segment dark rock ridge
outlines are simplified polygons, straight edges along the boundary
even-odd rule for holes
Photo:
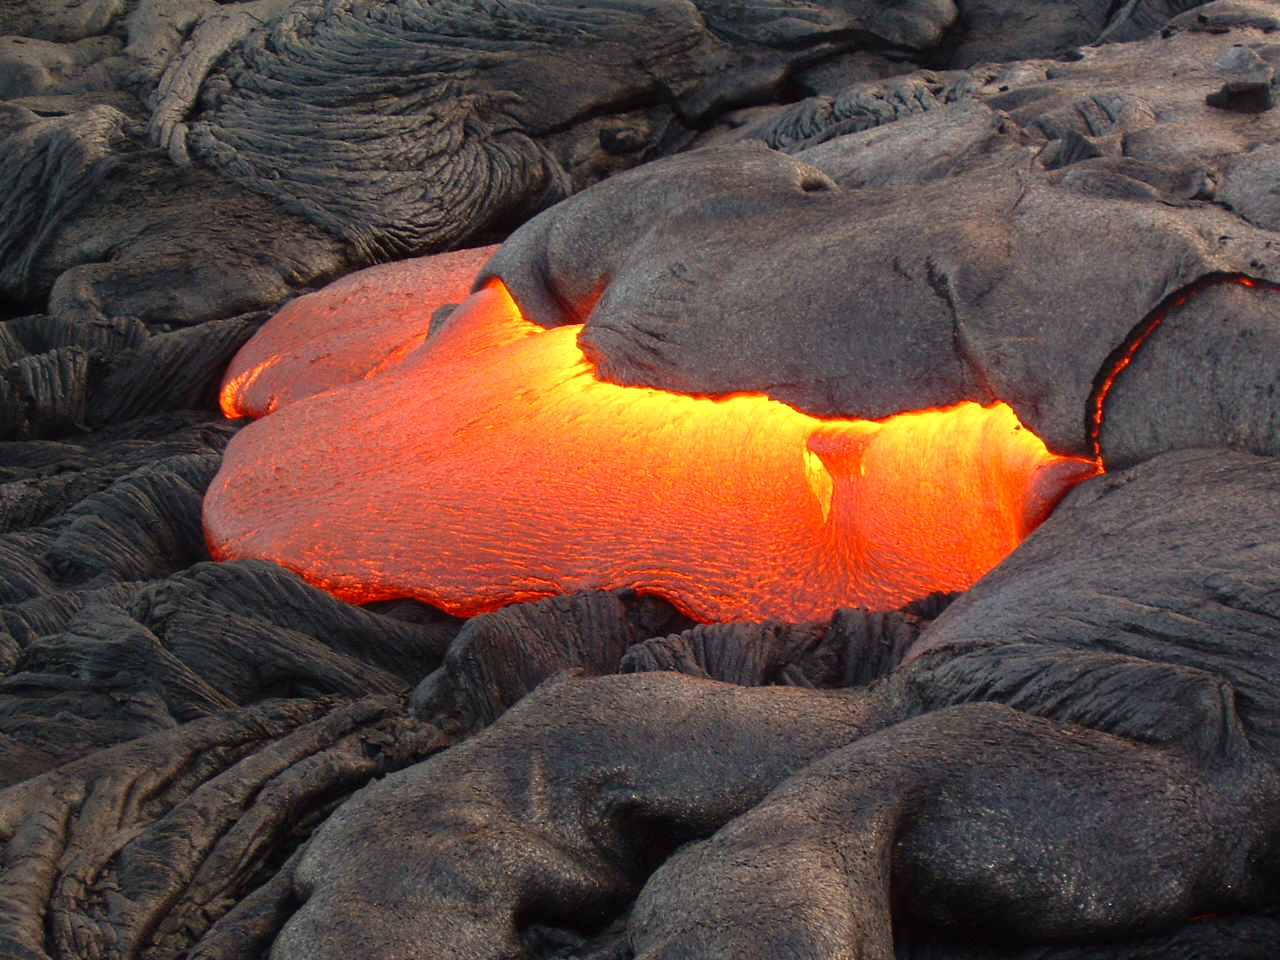
[[[1028,15],[1017,3],[943,0],[752,0],[742,3],[630,0],[612,3],[262,0],[220,3],[209,0],[15,0],[0,11],[0,296],[0,318],[41,311],[83,341],[83,326],[137,320],[149,331],[248,313],[361,265],[498,237],[535,211],[619,170],[677,151],[739,110],[811,93],[829,98],[854,79],[876,82],[928,65],[965,69],[982,60],[1064,55],[1103,36],[1126,40],[1156,32],[1187,0],[1057,0]],[[57,409],[57,416],[30,415],[23,436],[65,431],[77,410]],[[47,360],[75,394],[82,360]],[[57,402],[37,388],[24,402],[38,409]]]
[[[626,174],[557,206],[518,230],[485,269],[503,278],[528,316],[542,323],[587,322],[581,343],[605,379],[693,393],[759,390],[815,415],[878,418],[924,406],[1004,399],[1053,450],[1090,454],[1089,401],[1110,359],[1131,331],[1190,287],[1218,274],[1280,281],[1280,250],[1259,168],[1280,131],[1280,113],[1243,114],[1206,105],[1206,94],[1243,71],[1273,80],[1280,49],[1265,30],[1214,34],[1188,14],[1154,40],[1092,49],[1077,62],[1028,62],[949,75],[926,73],[852,88],[834,98],[783,108],[735,134],[746,142],[691,152]],[[1280,453],[1274,294],[1268,286],[1221,285],[1179,303],[1118,385],[1101,440],[1109,462],[1132,462],[1165,449],[1229,441],[1260,452]],[[872,107],[905,102],[916,108],[873,119]],[[851,116],[860,116],[871,129],[843,136]]]
[[[524,956],[533,925],[554,926],[579,956],[600,956],[588,944],[637,895],[625,938],[640,957],[891,956],[890,888],[894,920],[930,939],[962,943],[977,933],[999,957],[1263,956],[1262,941],[1280,932],[1272,914],[1178,928],[1200,912],[1243,915],[1274,904],[1269,850],[1275,841],[1276,753],[1280,463],[1240,452],[1190,451],[1161,456],[1123,473],[1087,481],[1010,559],[925,626],[901,614],[876,627],[867,617],[842,612],[830,626],[698,628],[662,642],[657,657],[652,642],[632,648],[631,665],[689,674],[651,673],[547,683],[483,734],[360,793],[320,828],[293,873],[302,905],[277,940],[273,957],[339,957],[369,943],[348,906],[376,881],[380,914],[390,918],[370,956],[405,956],[417,943],[446,956]],[[760,681],[764,673],[737,665],[784,649],[816,651],[838,635],[843,658],[876,662],[887,671],[875,682],[838,691],[714,684],[705,678]],[[1091,937],[1111,942],[1091,948],[1030,949],[1030,944]],[[716,635],[733,632],[733,656],[712,654]],[[930,955],[908,935],[899,956]],[[654,859],[686,842],[654,872]]]
[[[396,3],[177,0],[15,0],[0,18],[0,363],[0,956],[36,960],[322,960],[326,957],[899,958],[918,960],[1270,960],[1280,939],[1276,886],[1280,495],[1278,119],[1273,104],[1280,17],[1271,3],[1138,0],[843,2]],[[763,390],[811,411],[871,416],[958,399],[1003,398],[1060,451],[1100,450],[1112,472],[1082,484],[1008,560],[962,596],[925,598],[901,611],[840,610],[823,622],[692,625],[652,598],[596,591],[507,608],[463,623],[413,601],[349,607],[268,562],[210,564],[200,532],[200,499],[236,426],[216,417],[211,399],[227,359],[281,299],[370,261],[498,236],[544,205],[589,186],[519,229],[490,265],[539,323],[587,320],[584,342],[609,378],[700,391]],[[1100,391],[1126,349],[1133,361]]]

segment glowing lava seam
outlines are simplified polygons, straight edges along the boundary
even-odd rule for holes
[[[1261,288],[1280,291],[1280,284],[1236,273],[1215,273],[1206,275],[1169,295],[1139,323],[1108,357],[1095,380],[1087,407],[1086,418],[1086,431],[1093,460],[1102,467],[1101,432],[1105,401],[1120,374],[1129,366],[1142,346],[1170,314],[1208,287],[1230,283],[1252,288]]]
[[[761,395],[696,397],[601,382],[576,345],[577,327],[541,328],[525,320],[501,283],[495,281],[466,300],[425,342],[396,362],[385,345],[359,360],[344,358],[347,383],[300,399],[283,364],[271,377],[260,376],[285,349],[265,359],[249,348],[228,370],[225,403],[230,414],[275,410],[234,437],[206,499],[204,525],[215,558],[268,558],[352,602],[413,595],[462,616],[516,602],[575,590],[628,586],[662,596],[700,621],[822,618],[842,604],[890,608],[937,590],[964,590],[1016,546],[1072,484],[1097,471],[1090,461],[1054,455],[1002,404],[905,413],[883,421],[819,420]],[[423,336],[422,322],[399,331],[399,344]],[[306,326],[294,311],[292,336],[306,339]]]

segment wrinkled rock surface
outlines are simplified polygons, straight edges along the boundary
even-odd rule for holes
[[[713,659],[669,673],[566,680],[544,686],[479,736],[363,792],[321,827],[294,873],[302,905],[277,942],[275,956],[337,957],[356,947],[347,905],[377,877],[382,906],[394,918],[371,955],[400,956],[414,944],[448,955],[502,956],[520,952],[534,924],[552,925],[589,957],[591,939],[637,895],[626,938],[638,957],[890,955],[889,888],[895,917],[927,942],[983,937],[1000,957],[1077,955],[1026,951],[1027,942],[1095,936],[1118,942],[1082,956],[1197,955],[1198,950],[1259,957],[1259,929],[1276,930],[1274,916],[1176,929],[1199,912],[1247,913],[1270,902],[1267,850],[1274,841],[1276,664],[1280,467],[1275,459],[1220,451],[1187,451],[1082,484],[1010,560],[903,644],[903,662],[884,661],[880,681],[835,692],[743,686],[706,680]],[[719,676],[745,679],[733,660],[767,654],[787,632],[734,627],[743,646]],[[876,633],[849,629],[846,614],[837,630],[855,650],[882,643]],[[713,628],[694,628],[663,646],[704,650]],[[671,842],[686,843],[655,869]]]
[[[921,960],[1270,960],[1280,933],[1274,880],[1280,478],[1277,474],[1277,114],[1280,14],[1262,2],[951,0],[717,4],[659,1],[579,4],[158,0],[14,0],[0,9],[0,955],[32,960],[491,956],[625,958],[866,955]],[[654,600],[616,592],[554,598],[461,622],[414,601],[348,606],[266,562],[209,563],[199,525],[200,500],[236,425],[213,412],[225,363],[283,300],[373,261],[499,239],[539,209],[574,194],[516,232],[490,266],[542,324],[587,319],[586,344],[608,378],[710,392],[761,389],[811,411],[880,416],[908,406],[1001,396],[1059,450],[1089,453],[1098,376],[1152,317],[1162,316],[1106,396],[1097,444],[1112,473],[1087,482],[1003,565],[967,593],[888,611],[841,609],[820,622],[691,625]]]
[[[649,165],[560,204],[517,231],[485,268],[505,281],[527,316],[545,325],[586,321],[582,347],[606,379],[696,394],[759,390],[815,415],[878,418],[924,406],[1002,399],[1055,451],[1090,454],[1090,400],[1116,352],[1149,316],[1167,311],[1170,319],[1117,385],[1118,427],[1104,417],[1103,452],[1120,464],[1179,446],[1226,442],[1277,453],[1273,284],[1280,278],[1276,239],[1263,214],[1272,192],[1260,175],[1280,114],[1247,115],[1208,106],[1204,96],[1245,66],[1273,80],[1280,51],[1265,29],[1214,33],[1192,18],[1149,41],[1096,48],[1076,62],[1032,62],[858,85],[835,98],[788,107],[737,135],[743,140]],[[1214,288],[1170,307],[1196,285],[1224,274],[1263,281],[1253,288]],[[875,113],[885,103],[910,102],[912,110]],[[1242,212],[1215,195],[1220,180]],[[855,116],[866,129],[843,136]]]

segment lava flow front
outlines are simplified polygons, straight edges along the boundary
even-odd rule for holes
[[[273,411],[235,436],[205,502],[206,535],[215,558],[269,558],[351,602],[412,595],[459,615],[472,615],[514,602],[583,589],[628,586],[664,597],[700,621],[820,618],[841,604],[893,607],[936,590],[964,589],[1012,550],[1072,484],[1096,471],[1093,462],[1052,455],[1004,404],[907,413],[883,421],[819,420],[759,394],[704,398],[600,382],[576,345],[579,326],[543,329],[524,319],[501,283],[494,281],[468,299],[424,342],[425,317],[400,329],[401,350],[380,347],[359,362],[366,374],[327,391],[282,402],[289,364],[248,348],[228,371],[223,403],[229,415]],[[275,366],[270,397],[256,387]]]

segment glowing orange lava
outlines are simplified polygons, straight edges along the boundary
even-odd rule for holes
[[[469,249],[363,269],[285,305],[238,353],[223,384],[220,400],[224,415],[262,417],[281,406],[364,376],[371,376],[402,358],[425,336],[433,312],[442,305],[456,303],[468,297],[475,276],[496,246]]]
[[[235,436],[205,502],[206,534],[215,558],[270,558],[349,601],[415,596],[463,616],[511,603],[580,589],[628,586],[665,597],[700,621],[820,618],[844,603],[890,608],[937,590],[964,589],[1012,550],[1072,484],[1096,471],[1089,461],[1052,455],[1004,404],[902,414],[881,422],[815,419],[761,395],[696,397],[600,382],[576,345],[579,326],[543,329],[525,320],[500,282],[471,296],[418,348],[425,327],[399,331],[409,348],[397,363],[385,344],[349,363],[345,385],[301,399],[283,378],[274,394],[260,387],[277,374],[257,350],[237,359],[227,377],[229,414],[275,410]],[[237,403],[249,380],[260,388],[251,405]]]

